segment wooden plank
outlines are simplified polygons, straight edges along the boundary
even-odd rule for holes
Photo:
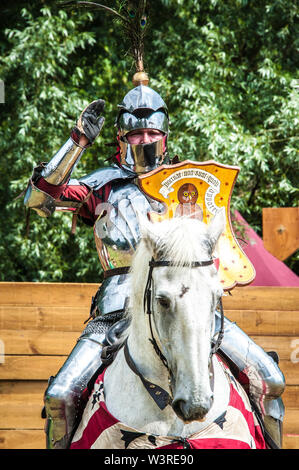
[[[282,396],[283,401],[286,409],[299,409],[299,386],[289,386],[287,385],[285,390]]]
[[[256,310],[258,309],[243,310],[239,309],[235,310],[225,309],[224,312],[225,316],[230,320],[237,323],[237,325],[249,335],[271,335],[299,336],[299,311],[285,310],[281,311],[277,310],[276,311],[270,310]]]
[[[287,409],[286,407],[285,414],[285,415],[283,423],[283,433],[286,434],[298,434],[299,437],[299,409]]]
[[[66,360],[67,356],[36,356],[14,355],[5,355],[5,362],[0,364],[0,380],[47,380],[50,375],[55,375]],[[288,385],[299,385],[298,363],[293,362],[289,360],[281,360],[279,364]]]
[[[295,287],[267,287],[249,286],[247,287],[239,287],[232,290],[232,295],[228,295],[223,298],[223,306],[225,310],[250,310],[253,308],[257,310],[271,310],[275,311],[294,310],[298,310],[299,300],[299,288]]]
[[[45,434],[43,430],[0,430],[0,449],[46,449],[46,443]]]
[[[44,393],[47,387],[47,381],[32,381],[24,382],[20,381],[18,382],[0,382],[0,429],[43,429],[45,424],[45,420],[41,418],[41,411],[43,407],[43,399]],[[284,433],[299,433],[299,408],[296,403],[292,403],[292,407],[287,406],[290,400],[290,386],[283,395],[283,399],[286,409],[284,424]]]
[[[90,305],[91,299],[95,294],[100,284],[86,283],[88,284],[78,283],[44,283],[10,282],[0,282],[0,304],[26,305],[31,306],[84,306]]]
[[[69,355],[74,346],[81,332],[56,331],[42,330],[0,330],[0,337],[4,345],[4,353],[10,355]],[[278,353],[281,360],[291,360],[296,356],[299,363],[299,338],[287,336],[266,336],[252,335],[251,338],[266,351],[270,351],[274,350]]]
[[[68,356],[31,356],[9,355],[5,355],[5,362],[0,364],[0,380],[47,380],[52,375],[56,375],[58,371],[64,363],[67,357]]]
[[[0,330],[0,337],[4,344],[4,354],[15,355],[69,355],[75,345],[80,333],[76,332],[39,330]]]
[[[13,283],[0,282],[0,304],[5,305],[50,306],[89,306],[92,299],[100,284],[60,283]],[[298,310],[299,298],[299,288],[293,287],[265,287],[247,286],[233,289],[232,294],[225,297],[223,301],[225,309],[234,310],[241,308],[247,310],[254,308],[258,310]]]
[[[72,331],[82,332],[86,325],[83,323],[89,318],[89,306],[82,307],[40,306],[0,305],[0,329],[29,330]],[[255,309],[247,310],[233,310],[225,309],[224,312],[226,317],[234,322],[249,335],[282,335],[299,336],[299,311],[286,310],[280,311],[259,310]]]
[[[299,434],[294,434],[296,435],[290,434],[284,434],[283,437],[283,444],[282,448],[285,449],[299,449]]]
[[[41,413],[43,406],[43,399],[44,393],[47,387],[47,381],[19,381],[17,382],[0,382],[0,429],[43,429],[45,424],[45,419],[41,419]]]
[[[69,306],[65,307],[54,306],[42,306],[0,305],[0,329],[9,329],[24,330],[26,329],[66,331],[73,331],[82,332],[85,326],[84,323],[89,317],[90,306],[80,307]]]
[[[31,381],[0,381],[0,429],[22,428],[31,429],[43,428],[44,422],[40,415],[43,404],[43,399],[44,393],[47,387],[47,381]],[[286,409],[286,414],[285,431],[292,432],[297,429],[299,434],[299,386],[287,386],[282,398]]]
[[[281,360],[279,363],[279,366],[281,370],[285,377],[286,384],[289,385],[299,385],[299,364],[288,361]]]
[[[263,240],[266,250],[280,260],[284,260],[297,250],[299,246],[299,207],[284,207],[282,208],[263,208],[262,212],[263,234]]]
[[[291,361],[296,355],[298,363],[299,361],[299,339],[293,337],[285,336],[256,336],[254,335],[250,337],[260,346],[266,351],[275,351],[278,353],[280,360]],[[298,366],[298,379],[299,377],[299,364]],[[298,353],[296,354],[297,349]]]

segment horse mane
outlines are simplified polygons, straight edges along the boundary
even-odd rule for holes
[[[126,316],[130,318],[133,311],[135,312],[139,305],[143,305],[143,301],[144,291],[148,273],[149,262],[153,257],[157,260],[171,260],[177,270],[184,266],[191,266],[193,261],[204,260],[210,259],[212,255],[212,244],[207,233],[207,225],[195,219],[185,216],[165,220],[161,222],[151,223],[147,221],[141,222],[141,240],[133,257],[130,271],[131,281],[131,291],[133,294],[130,298]]]

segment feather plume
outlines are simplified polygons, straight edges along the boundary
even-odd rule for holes
[[[144,41],[148,28],[148,6],[146,0],[120,0],[115,2],[117,9],[113,9],[105,5],[93,2],[83,1],[75,1],[71,0],[60,3],[61,6],[72,9],[75,8],[85,8],[91,10],[103,10],[110,14],[112,14],[121,30],[125,41],[128,45],[127,53],[133,58],[136,70],[137,73],[144,72]]]

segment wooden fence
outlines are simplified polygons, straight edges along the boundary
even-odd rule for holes
[[[49,376],[56,374],[75,344],[76,340],[84,327],[84,321],[88,318],[91,298],[98,288],[97,284],[22,283],[21,283],[0,283],[0,449],[45,449],[44,421],[41,417],[43,398]],[[283,397],[286,409],[284,428],[283,447],[289,449],[299,449],[299,288],[253,287],[234,288],[232,295],[224,298],[225,315],[231,320],[235,322],[261,346],[267,351],[276,350],[280,357],[280,366],[285,376],[287,385]]]

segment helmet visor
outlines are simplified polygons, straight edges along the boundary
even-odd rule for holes
[[[126,135],[127,133],[137,129],[156,129],[165,133],[168,134],[168,117],[164,112],[160,111],[156,111],[146,115],[140,113],[133,114],[126,112],[121,113],[118,120],[118,126],[120,130],[121,135]]]

